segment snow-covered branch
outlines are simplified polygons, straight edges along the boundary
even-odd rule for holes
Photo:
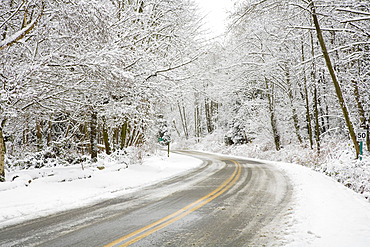
[[[150,79],[152,77],[158,76],[158,74],[171,71],[187,65],[197,60],[199,56],[198,56],[194,58],[189,60],[189,61],[176,65],[172,67],[168,67],[168,68],[155,71],[154,73],[148,76],[145,80],[146,81]]]
[[[364,45],[369,45],[370,43],[370,41],[365,41],[363,42],[359,42],[351,43],[346,45],[340,46],[330,50],[328,50],[329,55],[330,54],[334,52],[338,51],[351,47],[359,46]],[[310,59],[303,61],[300,65],[306,64],[311,62],[318,58],[319,58],[323,56],[322,54],[319,54],[314,57]]]
[[[25,1],[23,1],[18,7],[14,12],[13,10],[13,14],[8,17],[0,26],[0,28],[1,28],[16,15],[24,4],[25,4]]]
[[[340,22],[344,23],[353,22],[363,21],[370,20],[370,16],[368,17],[362,17],[346,20]]]
[[[44,5],[44,1],[42,0],[41,2],[41,6],[39,15],[29,24],[20,30],[9,37],[2,41],[0,41],[0,51],[4,49],[9,46],[10,46],[24,37],[32,30],[40,19],[43,13]]]
[[[324,28],[320,29],[323,31],[336,32],[349,32],[354,33],[355,31],[350,29],[338,28]],[[311,30],[315,30],[315,27],[309,26],[292,26],[292,28],[296,29]]]
[[[351,13],[357,14],[366,15],[370,16],[370,12],[361,11],[347,8],[338,8],[335,10],[339,11]]]

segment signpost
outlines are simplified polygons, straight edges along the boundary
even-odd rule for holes
[[[357,141],[359,142],[360,146],[360,161],[362,160],[363,152],[363,142],[366,142],[367,136],[367,130],[365,129],[359,129],[357,132]]]

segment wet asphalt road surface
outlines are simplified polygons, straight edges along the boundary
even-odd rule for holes
[[[149,246],[259,246],[260,230],[276,221],[287,208],[291,199],[292,189],[288,179],[285,175],[270,165],[246,159],[240,160],[234,160],[220,156],[191,151],[182,153],[204,159],[204,164],[199,168],[185,175],[177,177],[143,189],[139,191],[91,206],[72,210],[33,220],[16,225],[0,229],[0,246]],[[264,244],[274,240],[272,236],[264,240]]]

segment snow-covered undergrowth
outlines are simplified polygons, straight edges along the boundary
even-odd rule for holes
[[[349,141],[337,140],[324,140],[321,145],[321,151],[319,155],[315,149],[311,150],[308,143],[300,145],[294,144],[285,144],[279,152],[275,150],[273,144],[269,141],[254,140],[254,142],[243,145],[236,145],[228,146],[224,144],[223,137],[218,133],[207,137],[195,145],[195,149],[233,155],[238,155],[247,157],[273,161],[278,161],[299,164],[311,168],[316,171],[323,173],[358,193],[362,194],[370,203],[370,155],[365,149],[362,161],[355,159],[354,149],[349,143]],[[177,143],[175,147],[184,148],[191,146],[192,139],[186,142]]]

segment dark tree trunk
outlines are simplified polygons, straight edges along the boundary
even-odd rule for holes
[[[37,147],[38,151],[41,151],[43,147],[42,132],[42,122],[38,123],[40,122],[36,121],[36,131],[37,143]]]
[[[7,120],[2,120],[0,127],[0,182],[5,182],[5,154],[6,150],[5,147],[5,143],[3,135],[3,128],[5,125],[5,121]]]
[[[320,130],[319,119],[318,100],[317,86],[316,73],[316,67],[314,57],[315,57],[314,44],[312,33],[310,33],[311,39],[311,46],[312,66],[312,71],[311,76],[312,74],[312,80],[314,84],[314,99],[313,97],[314,105],[314,110],[315,128],[315,132],[316,148],[319,155],[320,153]]]
[[[90,129],[90,141],[91,159],[94,162],[98,161],[97,160],[97,112],[93,111],[91,114]]]
[[[184,133],[186,139],[188,139],[189,136],[188,131],[186,117],[185,107],[182,107],[182,111],[181,108],[180,103],[178,103],[178,106],[180,117],[181,120]]]
[[[288,88],[288,96],[290,101],[292,113],[292,118],[295,130],[296,135],[299,142],[300,143],[302,143],[302,138],[300,134],[300,129],[298,115],[297,115],[295,107],[293,103],[294,99],[293,93],[293,89],[291,84],[290,75],[289,69],[287,64],[285,64],[285,72],[286,80]]]
[[[49,130],[47,140],[47,146],[50,146],[52,141],[52,122],[50,119],[48,123],[49,127]]]
[[[125,121],[121,128],[121,144],[120,146],[121,150],[125,148],[126,146],[126,140],[128,125],[127,121]]]
[[[304,93],[306,112],[306,121],[309,138],[310,144],[310,148],[313,149],[313,138],[312,131],[311,120],[309,104],[309,98],[307,85],[307,81],[305,67],[303,69],[303,75],[304,89]],[[305,59],[304,52],[304,45],[302,40],[302,47],[301,45],[302,53],[302,61],[304,64]]]
[[[317,152],[320,153],[320,128],[319,119],[318,102],[317,87],[315,84],[314,91],[314,107],[315,125],[315,133],[317,149]]]
[[[106,125],[106,121],[104,117],[103,119],[103,139],[105,147],[106,154],[109,155],[111,154],[111,150],[109,140],[108,131]]]
[[[198,104],[196,103],[194,110],[194,132],[196,138],[197,136],[197,140],[199,143],[200,131],[200,113]]]
[[[212,133],[214,129],[214,127],[212,121],[213,114],[212,107],[212,102],[208,99],[206,99],[205,102],[205,108],[206,124],[208,133]]]
[[[281,148],[281,145],[280,136],[278,133],[276,120],[275,116],[274,101],[274,95],[273,88],[270,89],[269,87],[267,78],[265,78],[266,87],[267,93],[268,102],[269,106],[270,117],[270,121],[272,129],[275,146],[275,147],[278,152]]]
[[[369,132],[369,127],[366,123],[365,111],[363,107],[362,103],[360,99],[360,95],[357,81],[353,80],[352,79],[352,83],[354,90],[354,95],[357,105],[358,113],[360,117],[360,123],[362,127],[363,128],[367,129],[367,132]],[[369,133],[367,133],[367,138],[366,143],[368,151],[370,151],[369,138]]]

